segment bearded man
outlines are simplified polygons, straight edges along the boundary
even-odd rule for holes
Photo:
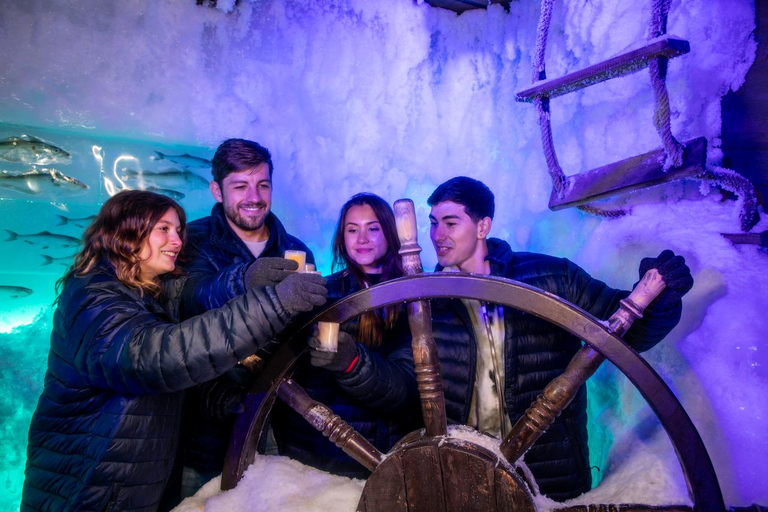
[[[270,152],[258,143],[243,139],[228,139],[219,146],[212,161],[213,180],[209,186],[216,203],[209,216],[187,223],[187,241],[182,263],[189,277],[182,293],[181,316],[186,318],[223,305],[252,286],[274,286],[298,269],[298,263],[283,257],[286,250],[300,250],[306,252],[306,262],[314,264],[314,256],[305,244],[288,233],[271,209],[273,165]],[[179,499],[191,495],[202,485],[222,472],[224,459],[236,412],[242,412],[241,400],[254,380],[254,374],[241,364],[221,377],[188,393],[186,431],[182,439],[177,463],[184,465]],[[307,279],[316,281],[306,286],[322,286],[326,281],[319,276],[301,274]],[[256,355],[265,357],[279,346],[277,341]],[[306,301],[308,296],[298,289],[292,300],[299,302]]]

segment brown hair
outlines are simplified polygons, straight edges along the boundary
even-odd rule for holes
[[[256,142],[244,139],[233,139],[226,139],[217,149],[212,160],[212,172],[214,180],[221,186],[225,177],[232,173],[239,172],[254,168],[264,162],[268,165],[270,181],[273,174],[273,164],[271,155],[268,149]]]
[[[116,194],[105,202],[96,217],[83,233],[83,247],[75,257],[73,265],[56,284],[57,289],[74,275],[81,276],[93,269],[100,261],[105,260],[113,266],[117,277],[121,282],[141,295],[146,292],[154,296],[159,295],[161,289],[153,280],[147,279],[141,275],[139,254],[143,244],[160,218],[171,208],[175,209],[179,217],[181,230],[180,236],[183,243],[185,236],[186,216],[182,207],[170,197],[149,191],[135,190],[126,190]],[[177,266],[173,273],[177,275],[180,271]]]
[[[365,192],[354,195],[341,208],[333,240],[332,250],[333,254],[332,273],[344,269],[346,275],[350,273],[361,288],[371,285],[364,271],[358,264],[351,259],[346,249],[344,238],[345,217],[351,207],[366,205],[370,206],[379,222],[388,245],[388,250],[384,257],[382,267],[382,282],[404,275],[400,258],[398,254],[400,243],[397,233],[394,214],[389,204],[382,198],[374,194]],[[359,322],[358,337],[360,342],[372,348],[378,348],[383,341],[384,330],[392,330],[398,320],[399,306],[393,305],[361,315]]]

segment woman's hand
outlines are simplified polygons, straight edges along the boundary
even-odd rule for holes
[[[353,369],[359,357],[356,341],[347,333],[340,330],[338,337],[338,348],[336,352],[332,352],[320,350],[321,343],[318,337],[319,333],[315,325],[313,333],[309,340],[311,365],[333,371],[348,373]]]

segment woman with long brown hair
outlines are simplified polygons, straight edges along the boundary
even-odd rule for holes
[[[309,339],[311,366],[300,369],[294,378],[311,396],[327,405],[382,451],[386,452],[404,435],[419,426],[420,412],[414,372],[407,316],[398,306],[392,306],[366,313],[342,326],[336,352],[326,352],[317,349],[320,344],[316,334]],[[362,289],[403,275],[398,251],[400,247],[393,211],[386,201],[372,193],[360,193],[348,200],[341,209],[333,241],[334,272],[328,279],[329,298],[338,299]],[[349,477],[365,478],[371,473],[345,454],[291,410],[278,405],[273,418],[274,431],[280,453],[321,469]]]
[[[154,510],[165,507],[161,500],[172,471],[179,436],[184,390],[212,379],[233,367],[237,362],[265,348],[296,313],[324,303],[326,293],[322,277],[296,273],[274,287],[254,287],[222,307],[178,323],[178,297],[185,279],[175,266],[184,241],[186,220],[183,209],[169,197],[146,191],[123,191],[107,200],[83,237],[83,246],[72,267],[60,281],[44,388],[31,422],[21,510]]]

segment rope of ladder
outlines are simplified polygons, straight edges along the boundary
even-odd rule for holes
[[[554,146],[551,127],[549,104],[549,98],[539,97],[534,98],[534,104],[537,110],[544,152],[553,187],[561,200],[564,196],[566,191],[567,179],[558,161]],[[542,0],[540,18],[538,23],[533,63],[533,72],[532,83],[546,79],[545,60],[545,54],[554,0]]]
[[[754,187],[750,181],[740,174],[733,170],[716,166],[709,166],[704,171],[693,178],[714,182],[722,188],[729,191],[743,199],[742,210],[739,216],[741,229],[745,232],[749,231],[759,220],[759,216],[757,206],[757,200]]]
[[[684,147],[672,136],[669,107],[669,100],[665,83],[668,59],[664,57],[659,57],[649,61],[649,69],[656,99],[656,107],[654,117],[654,123],[658,132],[662,139],[667,157],[665,164],[665,169],[682,165]],[[757,201],[753,185],[744,177],[732,170],[714,166],[715,170],[708,168],[694,178],[714,182],[722,188],[731,192],[742,198],[743,203],[740,215],[741,229],[747,231],[756,224],[759,219],[757,211]],[[649,38],[656,38],[666,33],[667,21],[671,0],[653,0],[652,13]]]
[[[655,98],[654,125],[661,139],[666,156],[664,169],[683,165],[684,146],[672,135],[669,97],[666,85],[668,57],[657,57],[650,60],[648,64]],[[747,231],[759,221],[756,196],[753,185],[744,177],[732,170],[716,167],[716,170],[707,169],[693,178],[702,180],[713,181],[723,188],[743,198],[743,205],[740,217],[742,230]],[[554,189],[561,200],[567,192],[568,180],[559,163],[554,146],[551,124],[550,102],[548,97],[535,97],[534,102],[538,115],[545,158]],[[533,83],[546,79],[545,54],[553,8],[554,0],[542,0],[533,59]],[[668,16],[671,0],[653,0],[651,18],[649,29],[649,40],[666,34]],[[622,209],[604,209],[591,204],[577,206],[580,211],[604,217],[616,218],[626,215],[626,211]]]
[[[648,64],[656,102],[654,117],[654,124],[662,140],[664,149],[667,157],[665,162],[664,169],[682,166],[684,147],[674,137],[671,130],[671,121],[669,99],[666,83],[666,77],[668,61],[668,57],[658,57],[650,60]],[[671,0],[653,0],[649,39],[653,39],[666,34],[667,21]]]
[[[554,146],[551,125],[551,118],[549,104],[549,97],[534,97],[533,102],[537,110],[544,154],[553,187],[559,198],[562,199],[567,191],[568,181],[559,163]],[[546,79],[545,54],[554,0],[542,0],[533,59],[533,83]],[[579,205],[578,209],[587,213],[612,218],[617,218],[625,215],[626,211],[619,209],[605,209],[591,205]]]

